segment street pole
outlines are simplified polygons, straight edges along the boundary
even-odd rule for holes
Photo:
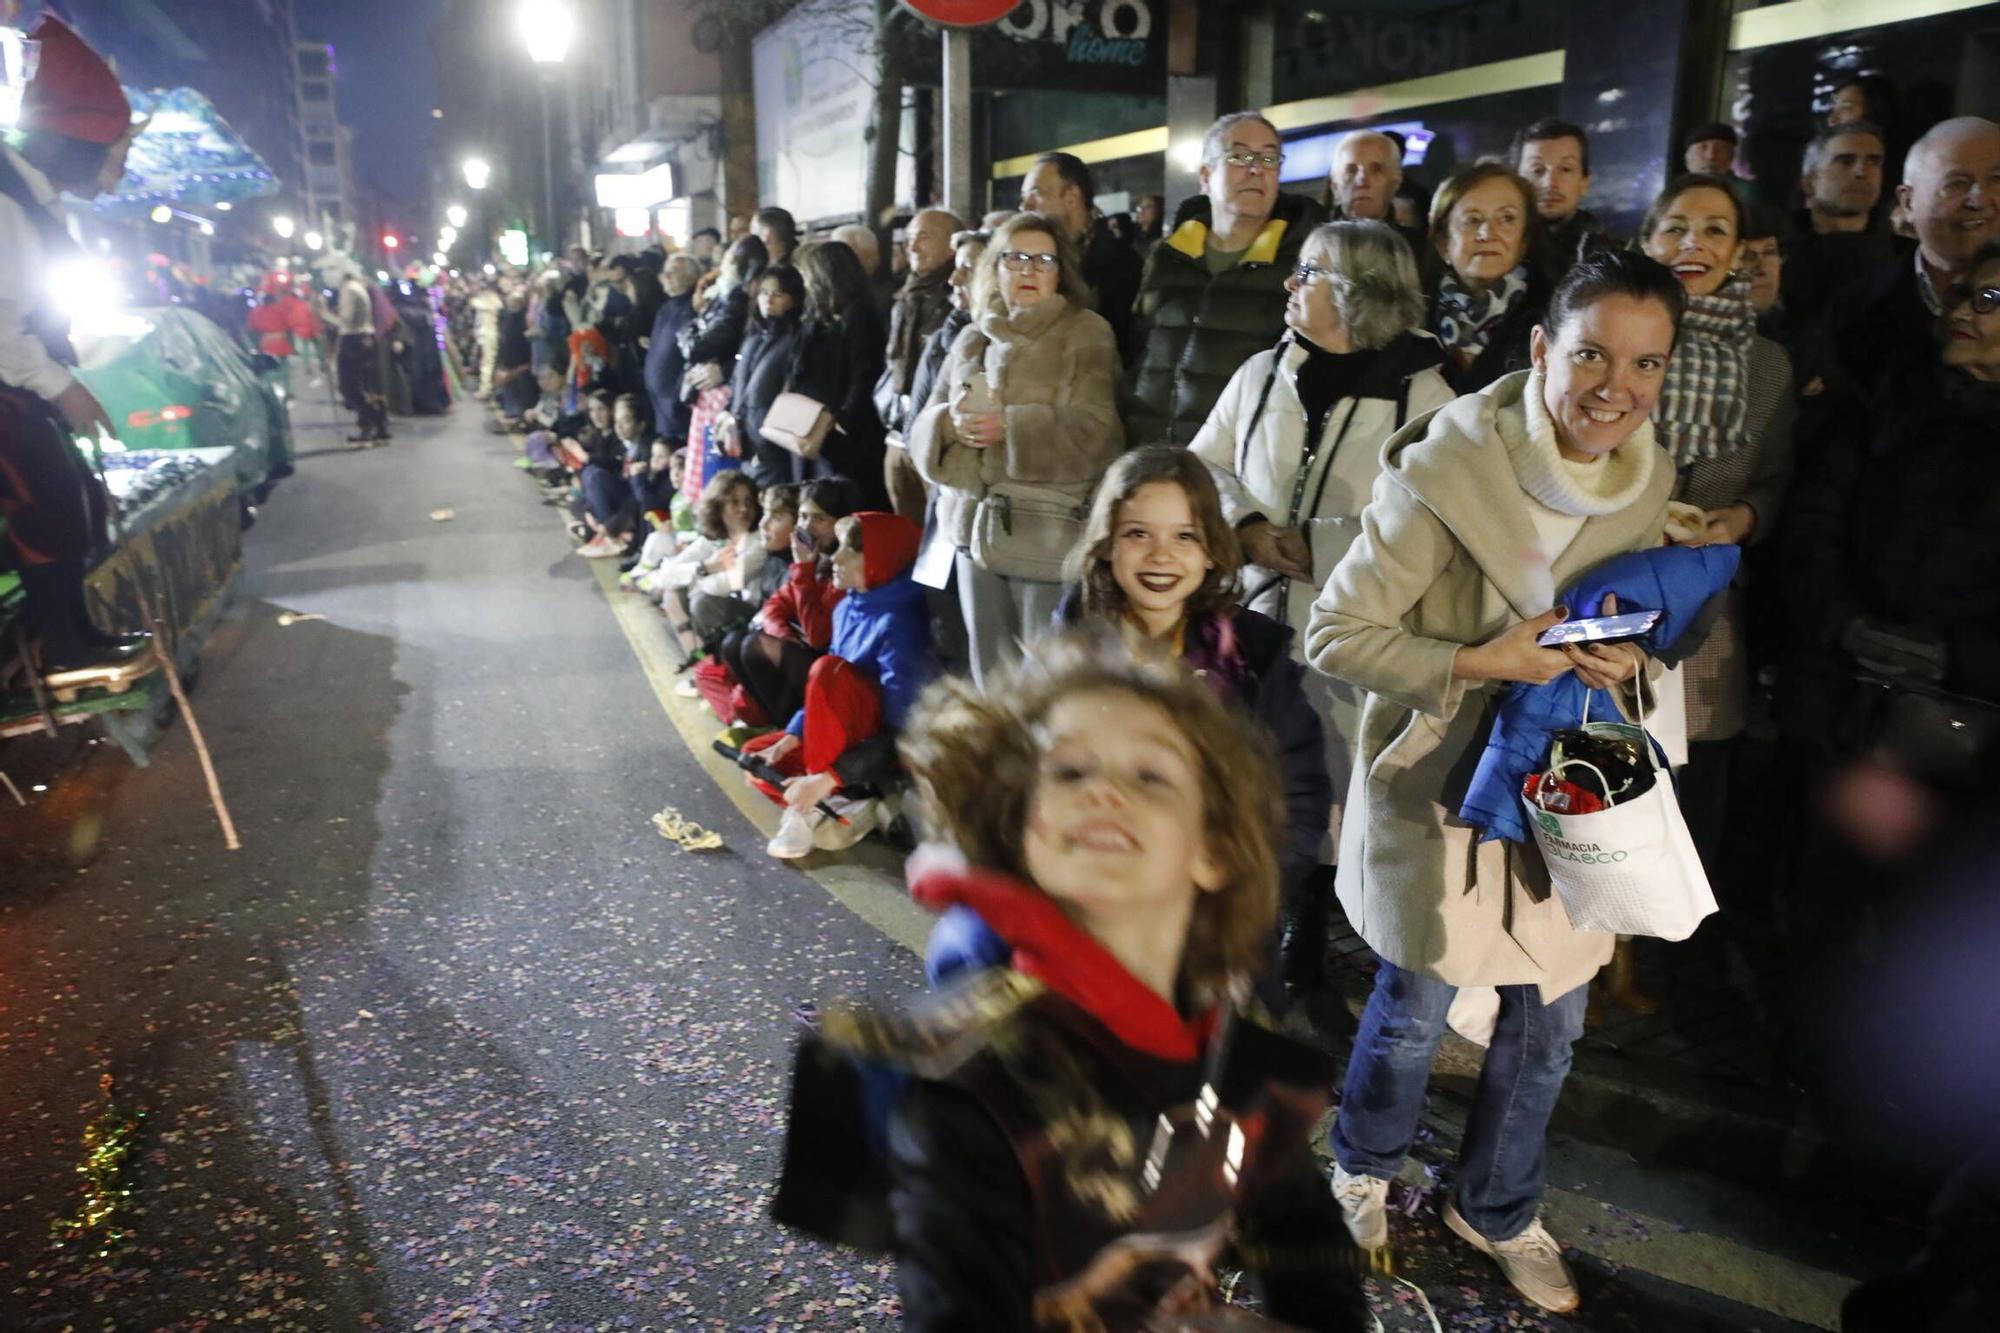
[[[541,112],[543,137],[544,235],[544,248],[554,253],[560,248],[557,234],[551,126],[550,93],[550,79],[545,75],[539,80],[541,91]]]
[[[969,32],[964,28],[946,27],[943,32],[944,171],[945,207],[960,218],[975,219],[982,211],[974,206],[972,170],[972,110]]]

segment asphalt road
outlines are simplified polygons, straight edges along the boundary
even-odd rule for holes
[[[921,983],[891,880],[867,866],[806,874],[768,862],[738,800],[688,746],[689,711],[663,695],[649,624],[608,599],[470,403],[443,420],[401,422],[392,448],[349,452],[306,385],[300,463],[247,535],[244,589],[206,650],[195,699],[245,846],[223,850],[183,726],[169,728],[143,772],[110,746],[41,743],[0,752],[15,779],[43,786],[29,812],[0,811],[0,1322],[19,1329],[883,1328],[896,1323],[889,1267],[782,1233],[766,1217],[798,1005],[833,992],[895,996]],[[1451,1329],[1789,1329],[1833,1272],[1813,1266],[1776,1204],[1732,1208],[1726,1185],[1658,1179],[1579,1148],[1558,1152],[1554,1170],[1583,1247],[1584,1317],[1554,1321],[1523,1306],[1428,1215],[1402,1222],[1411,1274]],[[51,1244],[51,1225],[78,1210],[84,1129],[102,1113],[106,1072],[122,1111],[144,1112],[111,1247]],[[688,854],[660,839],[649,817],[667,804],[724,835],[724,851]],[[1391,1330],[1430,1327],[1407,1288],[1381,1288],[1377,1301]],[[1419,1212],[1431,1181],[1414,1168],[1399,1201]],[[1778,1284],[1713,1275],[1777,1265]]]

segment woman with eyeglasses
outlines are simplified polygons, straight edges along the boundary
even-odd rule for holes
[[[970,305],[973,320],[959,335],[911,432],[910,457],[936,494],[936,524],[956,547],[956,580],[968,634],[972,675],[979,681],[1017,655],[1020,643],[1046,633],[1061,597],[1063,561],[1081,535],[1092,490],[1125,443],[1115,399],[1119,359],[1110,325],[1092,310],[1075,248],[1054,219],[1032,212],[1015,214],[995,230],[975,273]]]
[[[1506,374],[1528,368],[1530,335],[1546,308],[1551,271],[1533,188],[1508,166],[1489,162],[1468,167],[1449,178],[1433,197],[1428,228],[1437,264],[1427,325],[1447,351],[1446,377],[1457,394],[1476,393]]]
[[[1287,284],[1286,331],[1275,347],[1253,356],[1237,371],[1190,447],[1215,477],[1227,520],[1238,532],[1250,567],[1244,571],[1245,604],[1295,630],[1290,651],[1303,662],[1303,630],[1321,583],[1345,555],[1379,474],[1382,445],[1405,422],[1442,406],[1455,396],[1441,372],[1443,349],[1423,328],[1424,302],[1413,254],[1396,229],[1381,221],[1338,221],[1310,232]],[[1319,673],[1308,673],[1308,690],[1324,725],[1327,763],[1337,804],[1344,799],[1359,720],[1359,697],[1353,689]],[[1303,990],[1317,987],[1324,948],[1325,888],[1312,884],[1294,905],[1285,938],[1286,979]]]

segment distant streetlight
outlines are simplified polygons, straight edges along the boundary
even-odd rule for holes
[[[316,251],[320,250],[324,243],[322,235],[316,231],[307,231],[303,237],[304,243],[309,250]]]
[[[457,204],[451,204],[446,211],[447,222],[454,229],[465,227],[468,218],[468,212],[464,206]]]
[[[462,165],[463,174],[468,186],[475,191],[482,191],[487,188],[491,172],[491,166],[485,159],[475,156],[466,159]]]
[[[570,0],[520,0],[516,10],[516,26],[533,62],[537,64],[558,64],[565,60],[575,29],[575,10]]]
[[[271,224],[274,231],[281,239],[290,240],[295,233],[295,222],[291,217],[284,215],[279,215],[272,218]]]

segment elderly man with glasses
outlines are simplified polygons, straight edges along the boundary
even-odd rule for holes
[[[1283,329],[1287,282],[1307,234],[1326,217],[1318,202],[1279,190],[1283,150],[1276,128],[1257,113],[1239,112],[1220,118],[1205,135],[1199,178],[1204,192],[1181,205],[1174,227],[1148,257],[1132,319],[1138,356],[1129,374],[1132,407],[1127,421],[1135,444],[1186,444],[1194,437],[1239,365],[1274,342]]]

